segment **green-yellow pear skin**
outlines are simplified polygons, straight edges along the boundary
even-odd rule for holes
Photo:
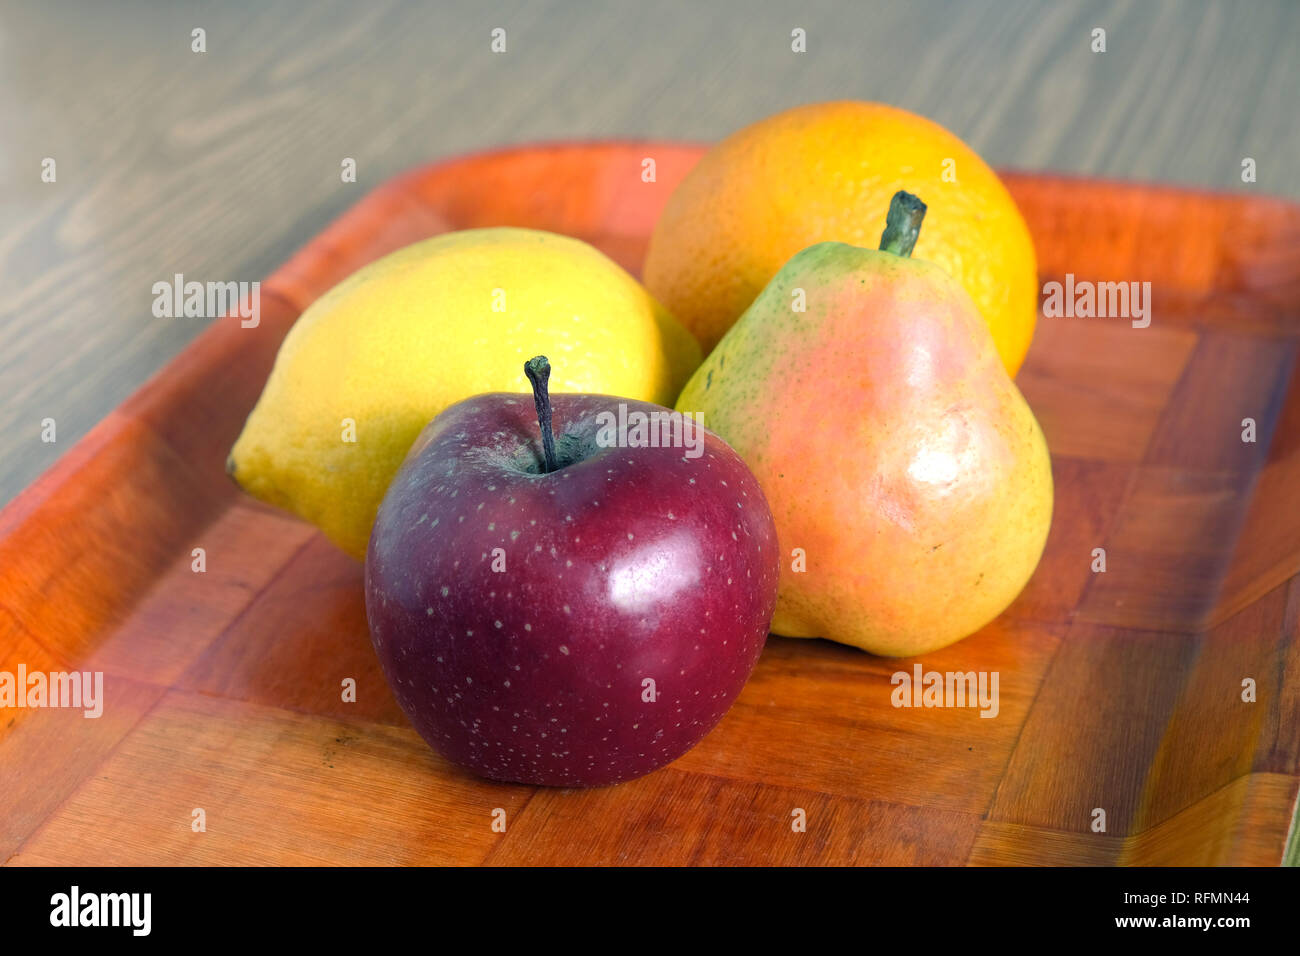
[[[733,446],[758,477],[774,516],[783,558],[773,633],[794,637],[823,637],[889,657],[915,656],[947,646],[985,626],[1011,603],[1030,579],[1045,546],[1054,502],[1051,464],[1044,436],[1029,407],[1002,365],[987,326],[964,288],[935,265],[909,258],[925,206],[901,192],[894,197],[879,251],[829,241],[806,248],[786,264],[700,366],[678,398],[678,410],[703,413],[703,423]]]

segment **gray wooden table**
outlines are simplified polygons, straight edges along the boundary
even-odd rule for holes
[[[179,273],[204,280],[259,280],[369,188],[408,166],[468,150],[532,140],[626,135],[711,140],[779,108],[831,98],[879,99],[924,113],[958,133],[994,164],[1299,196],[1300,4],[1289,2],[861,2],[709,2],[678,0],[411,3],[345,0],[305,3],[0,0],[0,503],[10,499],[203,328],[205,320],[155,318],[152,285]],[[340,182],[344,157],[357,160],[358,183]],[[1241,182],[1242,158],[1256,159],[1257,183]],[[41,442],[42,419],[57,421],[57,442]],[[793,29],[806,30],[807,53],[791,52]],[[506,53],[491,52],[491,33],[506,30]],[[206,53],[191,51],[195,28],[205,30]],[[1092,52],[1095,28],[1106,30],[1106,52]],[[42,181],[44,159],[54,158],[55,182]]]

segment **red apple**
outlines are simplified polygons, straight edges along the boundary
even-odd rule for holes
[[[387,492],[374,524],[366,564],[366,604],[373,645],[398,702],[421,735],[446,758],[489,778],[543,785],[596,786],[628,780],[663,766],[687,751],[717,724],[739,693],[761,653],[775,605],[779,561],[774,523],[757,481],[729,445],[688,417],[651,404],[607,396],[546,393],[547,360],[539,356],[526,366],[536,397],[500,393],[477,396],[447,408],[421,433]],[[638,414],[658,414],[654,445],[635,426]],[[616,421],[629,425],[619,448]]]

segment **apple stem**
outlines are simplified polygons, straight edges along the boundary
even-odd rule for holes
[[[539,355],[525,363],[524,372],[532,386],[535,405],[541,433],[544,459],[543,474],[555,471],[558,467],[555,450],[555,443],[552,428],[552,410],[548,390],[548,384],[551,368],[547,356]]]
[[[926,205],[917,197],[900,189],[893,195],[887,214],[886,226],[881,237],[879,249],[903,257],[910,257],[918,237],[921,224],[927,209]]]

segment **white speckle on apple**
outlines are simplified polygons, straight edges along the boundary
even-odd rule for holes
[[[560,653],[566,656],[568,656],[570,652],[567,646],[561,645],[559,648]]]

